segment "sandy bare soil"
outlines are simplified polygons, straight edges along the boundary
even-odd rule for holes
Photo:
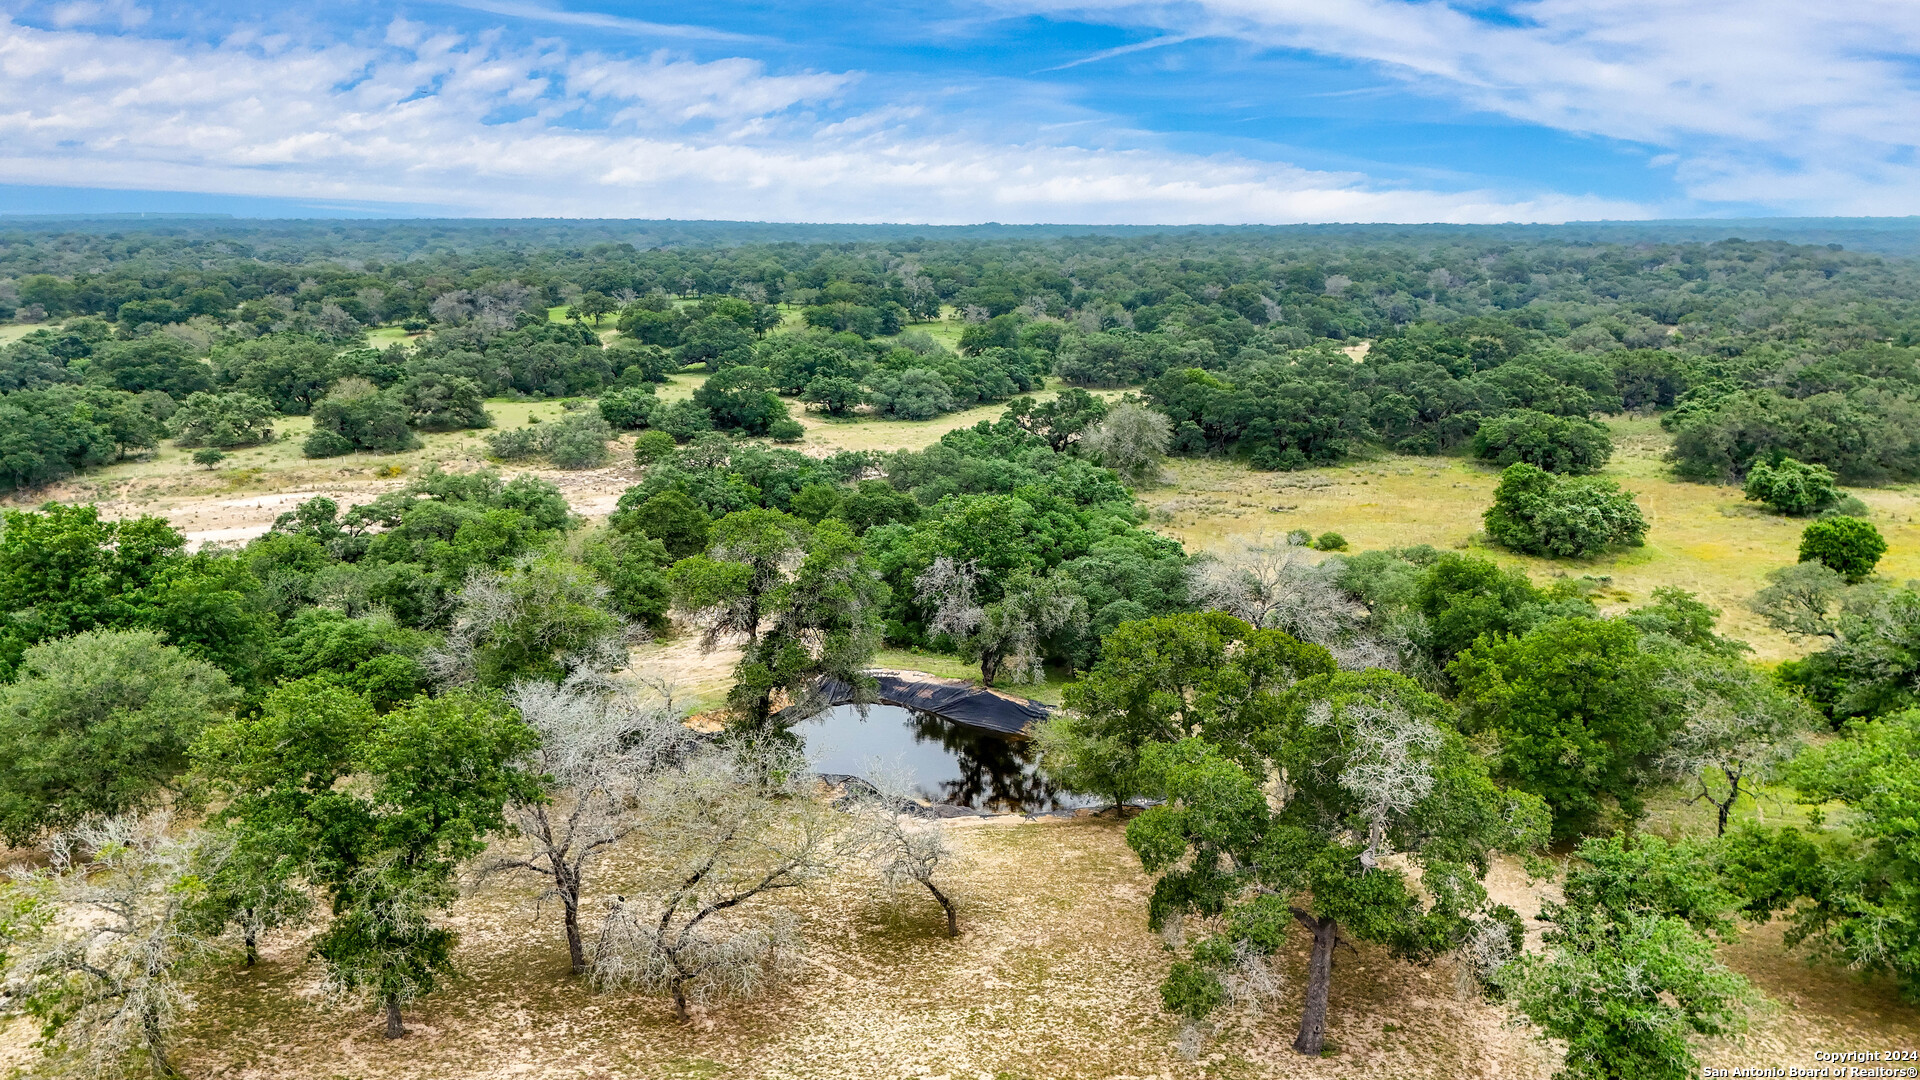
[[[185,535],[193,550],[208,544],[239,545],[267,533],[278,517],[314,497],[332,498],[343,508],[373,500],[383,492],[398,489],[418,476],[411,470],[398,477],[384,480],[368,475],[253,494],[241,493],[251,489],[207,491],[208,483],[197,483],[191,474],[170,487],[120,485],[103,491],[97,483],[84,479],[41,489],[28,500],[14,499],[15,505],[49,502],[95,503],[104,517],[114,519],[150,514],[164,517]],[[631,463],[598,470],[568,471],[541,469],[512,469],[510,475],[533,473],[558,485],[574,512],[590,519],[603,519],[614,510],[620,495],[639,478],[638,470]]]
[[[297,937],[281,940],[255,974],[226,970],[206,982],[183,1056],[192,1075],[245,1078],[416,1077],[711,1077],[1037,1080],[1056,1077],[1546,1077],[1546,1054],[1496,1008],[1460,991],[1445,965],[1413,970],[1366,946],[1339,959],[1332,1008],[1333,1055],[1309,1061],[1289,1050],[1305,957],[1299,950],[1283,958],[1287,992],[1270,1012],[1230,1017],[1193,1062],[1177,1055],[1177,1024],[1159,1008],[1157,988],[1169,956],[1143,923],[1147,881],[1113,820],[950,825],[967,858],[959,883],[964,933],[956,942],[943,937],[936,908],[920,894],[890,896],[868,877],[851,870],[795,904],[807,922],[808,961],[796,982],[766,1000],[707,1011],[688,1027],[676,1023],[666,1002],[641,996],[596,996],[569,977],[553,910],[537,914],[525,889],[488,888],[462,902],[454,913],[468,978],[412,1008],[410,1038],[388,1044],[367,1010],[329,1000]],[[599,875],[601,891],[618,888],[617,862]]]
[[[958,820],[944,823],[963,857],[950,881],[961,903],[962,937],[948,940],[937,908],[919,892],[890,893],[856,866],[784,902],[803,919],[806,957],[793,981],[761,1000],[704,1009],[682,1026],[664,1000],[632,994],[597,995],[568,974],[557,914],[526,881],[482,885],[458,902],[447,921],[461,932],[462,977],[407,1010],[411,1035],[396,1043],[380,1037],[381,1020],[361,1001],[331,996],[299,933],[279,934],[253,972],[227,965],[199,980],[177,1058],[189,1076],[251,1080],[442,1080],[446,1078],[749,1078],[771,1080],[1011,1080],[1379,1077],[1545,1079],[1556,1069],[1555,1051],[1464,985],[1448,962],[1411,966],[1365,944],[1338,953],[1325,1058],[1305,1059],[1290,1050],[1306,965],[1303,939],[1279,959],[1280,995],[1265,1008],[1224,1014],[1193,1061],[1178,1053],[1179,1024],[1160,1008],[1158,988],[1171,956],[1144,924],[1149,882],[1124,842],[1122,822],[1083,814],[1075,818]],[[1722,950],[1773,1002],[1747,1038],[1704,1045],[1702,1064],[1721,1067],[1807,1063],[1816,1048],[1905,1045],[1920,1028],[1920,1011],[1899,1002],[1891,987],[1782,951],[1778,927],[1764,927]],[[1488,880],[1495,897],[1532,916],[1546,889],[1503,859]],[[592,871],[588,891],[602,900],[632,878],[632,852],[622,851]],[[33,1061],[30,1028],[0,1028],[0,1069]]]

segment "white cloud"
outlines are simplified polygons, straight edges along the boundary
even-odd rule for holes
[[[395,22],[381,39],[313,44],[243,34],[212,44],[0,23],[0,175],[10,182],[437,204],[498,216],[625,216],[823,221],[1088,222],[1494,221],[1647,216],[1641,206],[1592,198],[1386,189],[1356,174],[1318,172],[1227,156],[1196,156],[1153,150],[1093,149],[947,132],[910,102],[867,112],[836,104],[857,77],[850,73],[769,74],[752,59],[696,62],[661,53],[635,60],[508,41],[502,34],[459,37],[419,23]]]
[[[1500,6],[1501,19],[1480,18],[1438,0],[1210,0],[1170,5],[1118,0],[1000,0],[1002,9],[1129,23],[1171,33],[1229,37],[1268,47],[1303,50],[1372,63],[1424,89],[1475,107],[1563,130],[1651,144],[1680,153],[1678,176],[1696,199],[1743,200],[1832,212],[1920,212],[1920,177],[1910,163],[1920,142],[1920,4],[1895,0],[1517,0]]]

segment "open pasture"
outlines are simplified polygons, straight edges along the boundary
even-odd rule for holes
[[[1656,587],[1686,588],[1722,610],[1722,631],[1754,644],[1758,658],[1777,661],[1800,653],[1799,646],[1761,623],[1744,605],[1765,583],[1766,571],[1795,562],[1804,520],[1770,514],[1734,487],[1676,481],[1663,458],[1671,442],[1653,419],[1617,418],[1611,421],[1617,452],[1603,474],[1635,493],[1650,526],[1645,546],[1586,560],[1551,560],[1518,555],[1484,542],[1481,519],[1498,480],[1498,469],[1462,458],[1383,455],[1373,460],[1290,473],[1251,471],[1242,463],[1213,459],[1174,459],[1167,467],[1167,483],[1139,492],[1153,512],[1151,526],[1182,540],[1192,551],[1219,551],[1264,540],[1277,541],[1290,529],[1339,532],[1354,551],[1421,544],[1472,551],[1506,565],[1523,567],[1539,584],[1561,575],[1607,579],[1599,601],[1610,610],[1646,602]],[[1879,573],[1898,582],[1920,576],[1920,493],[1909,486],[1847,489],[1870,507],[1873,520],[1890,544]]]

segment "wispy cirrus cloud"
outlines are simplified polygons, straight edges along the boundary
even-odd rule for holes
[[[1237,157],[1051,143],[1035,129],[991,137],[950,123],[909,101],[862,107],[843,98],[862,76],[852,71],[773,74],[752,57],[696,60],[660,51],[637,57],[396,19],[379,32],[308,41],[250,30],[207,41],[0,21],[0,177],[18,183],[111,186],[450,205],[483,215],[703,217],[853,221],[1285,222],[1346,220],[1485,221],[1644,216],[1633,203],[1577,196],[1384,187],[1357,173],[1317,171]]]
[[[766,40],[758,36],[689,24],[663,23],[592,11],[576,11],[517,0],[437,0],[444,5],[534,22],[659,38],[699,40],[745,43]]]
[[[1708,201],[1747,201],[1818,212],[1909,213],[1920,211],[1920,5],[1878,0],[1532,0],[1469,5],[1430,0],[1197,0],[1174,4],[1108,0],[1000,0],[999,10],[1135,27],[1158,34],[1232,39],[1265,49],[1304,51],[1371,64],[1427,94],[1558,130],[1668,148],[1679,179],[1693,197]]]

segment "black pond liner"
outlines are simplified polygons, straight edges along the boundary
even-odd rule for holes
[[[1047,718],[1053,710],[1045,704],[956,681],[919,679],[897,673],[873,672],[877,687],[876,703],[894,705],[914,711],[932,714],[955,723],[1008,735],[1024,736],[1029,726]],[[855,702],[852,687],[836,680],[827,680],[822,685],[828,704],[838,705]]]

